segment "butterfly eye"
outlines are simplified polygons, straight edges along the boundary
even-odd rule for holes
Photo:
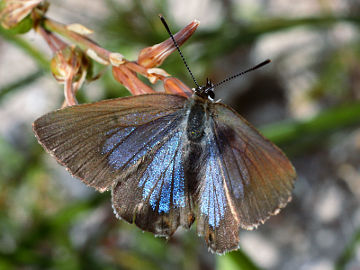
[[[215,97],[214,91],[210,90],[211,91],[207,91],[209,92],[207,93],[210,98],[212,99],[216,98]]]

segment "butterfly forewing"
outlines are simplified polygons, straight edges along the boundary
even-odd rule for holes
[[[186,115],[185,97],[166,94],[152,94],[111,100],[85,105],[70,107],[50,113],[35,121],[34,130],[41,144],[63,165],[75,176],[79,178],[87,184],[100,190],[112,189],[113,207],[117,216],[135,224],[142,229],[163,236],[169,236],[173,234],[179,225],[190,227],[194,220],[191,208],[192,203],[184,177],[183,155],[184,151],[184,135]]]
[[[160,138],[158,133],[169,125],[173,115],[184,107],[185,98],[173,95],[161,95],[153,94],[102,101],[95,103],[68,107],[45,115],[35,121],[32,127],[39,141],[48,152],[56,158],[59,163],[67,167],[70,172],[90,186],[102,191],[109,189],[117,179],[120,179],[126,168],[130,168],[148,149],[150,144],[156,144]],[[153,123],[157,123],[158,127],[154,129]]]
[[[242,227],[247,228],[255,227],[259,224],[264,222],[268,217],[286,204],[290,199],[296,174],[295,170],[290,162],[283,152],[271,142],[260,134],[254,127],[234,111],[230,108],[222,104],[215,104],[213,113],[214,117],[214,125],[213,129],[219,145],[222,145],[222,158],[226,166],[229,175],[227,183],[232,190],[240,217]]]

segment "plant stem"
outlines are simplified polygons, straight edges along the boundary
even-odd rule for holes
[[[23,39],[0,27],[0,34],[3,38],[19,47],[36,61],[39,66],[45,70],[48,71],[50,70],[49,63],[49,61],[44,57],[42,52],[39,51],[32,46],[26,41]]]
[[[8,93],[13,91],[17,89],[21,89],[22,87],[31,83],[35,80],[37,79],[45,73],[41,70],[38,70],[21,79],[17,79],[16,81],[5,86],[0,89],[0,100]]]
[[[88,53],[90,57],[94,57],[92,56],[89,51],[96,54],[94,55],[98,58],[94,59],[103,64],[109,64],[110,60],[109,59],[111,52],[99,46],[93,41],[84,36],[72,31],[67,29],[66,25],[56,22],[55,21],[45,17],[43,23],[45,29],[50,31],[55,32],[76,44],[78,46],[83,50]]]
[[[329,136],[334,131],[360,123],[360,102],[355,102],[326,110],[322,112],[318,115],[306,121],[286,122],[282,122],[265,126],[260,129],[265,136],[277,144],[281,145],[283,148],[287,145],[296,150],[295,152],[303,152],[308,146],[319,145],[319,139],[324,143],[324,136]],[[297,146],[293,145],[296,140]]]

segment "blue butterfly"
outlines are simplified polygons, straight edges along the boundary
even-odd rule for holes
[[[295,177],[295,170],[282,151],[264,137],[244,119],[232,109],[224,104],[213,102],[211,85],[196,89],[192,97],[186,98],[182,96],[162,93],[134,96],[69,107],[52,112],[41,117],[34,122],[33,128],[37,138],[44,148],[74,175],[88,185],[102,191],[111,190],[113,207],[118,217],[135,224],[142,229],[163,236],[171,236],[180,225],[188,229],[197,219],[197,232],[205,237],[206,242],[212,252],[221,253],[238,248],[240,228],[250,229],[265,221],[269,216],[276,213],[289,201]]]
[[[210,250],[219,254],[239,248],[239,228],[251,229],[266,221],[270,216],[276,213],[289,202],[296,174],[293,166],[281,150],[263,136],[249,123],[231,108],[221,103],[214,102],[214,87],[230,79],[255,69],[270,62],[266,61],[255,67],[231,77],[216,85],[208,80],[205,86],[196,87],[191,97],[164,93],[148,94],[102,101],[94,103],[72,106],[49,113],[36,120],[33,124],[34,133],[42,146],[75,176],[101,192],[111,190],[113,207],[116,215],[130,223],[134,223],[141,229],[161,236],[170,237],[180,225],[189,229],[196,219],[196,228],[199,235],[203,236]],[[163,21],[172,38],[171,32]]]

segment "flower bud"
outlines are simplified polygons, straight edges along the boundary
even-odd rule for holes
[[[66,30],[67,29],[76,33],[84,36],[92,34],[94,31],[80,24],[76,23],[72,24],[70,24],[66,26]]]
[[[159,79],[161,80],[165,79],[165,78],[170,76],[164,69],[158,68],[148,68],[147,71],[147,76],[149,80],[152,84],[155,84]]]
[[[177,49],[176,48],[171,38],[170,38],[165,41],[161,43],[142,49],[138,57],[138,64],[147,68],[157,67],[162,64],[165,59],[173,52]],[[200,23],[198,20],[194,20],[184,28],[174,35],[174,38],[180,47],[191,35],[192,35]]]
[[[153,90],[139,79],[136,75],[136,73],[127,68],[126,65],[120,65],[118,66],[113,66],[113,70],[112,68],[114,78],[128,89],[132,95],[137,95],[150,93],[154,93],[155,91]]]
[[[166,93],[173,94],[181,95],[185,97],[190,97],[193,93],[193,91],[180,80],[174,77],[168,77],[163,80],[164,84],[164,88]]]
[[[89,61],[81,50],[74,46],[68,46],[63,49],[58,51],[57,51],[50,64],[51,70],[55,79],[60,82],[64,82],[70,75],[75,79],[72,80],[77,81],[82,74],[89,66]]]
[[[4,0],[1,4],[0,20],[1,22],[2,27],[6,29],[10,29],[15,27],[26,17],[31,13],[31,11],[43,0]]]

